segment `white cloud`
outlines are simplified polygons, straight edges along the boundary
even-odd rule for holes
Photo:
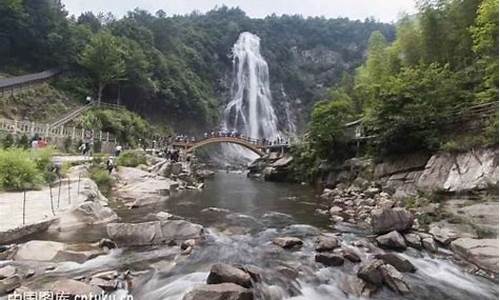
[[[84,11],[103,12],[112,12],[115,16],[120,16],[137,7],[153,12],[162,9],[170,15],[191,13],[194,9],[203,12],[218,6],[225,5],[231,7],[237,6],[244,10],[250,17],[262,17],[275,13],[279,15],[284,14],[300,14],[306,16],[347,17],[351,19],[363,19],[370,17],[387,22],[396,21],[399,15],[404,12],[411,13],[415,12],[414,0],[292,0],[105,0],[62,0],[70,13],[77,15]]]

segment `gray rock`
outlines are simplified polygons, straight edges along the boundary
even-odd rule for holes
[[[396,268],[399,272],[415,272],[416,268],[410,261],[403,257],[397,254],[391,253],[387,253],[383,254],[380,254],[376,255],[376,259],[380,259],[383,261],[387,264],[391,265]]]
[[[222,283],[220,284],[213,284],[198,286],[193,289],[186,294],[182,299],[185,300],[208,300],[206,299],[215,300],[253,300],[253,295],[251,291],[238,285],[231,283]]]
[[[463,238],[478,238],[478,235],[476,231],[471,225],[465,224],[452,224],[444,220],[430,224],[429,227],[429,233],[433,235],[434,239],[443,244],[444,245],[449,245],[452,241],[462,237]]]
[[[498,185],[498,147],[494,148],[475,149],[462,153],[439,153],[432,156],[427,163],[423,172],[418,181],[417,186],[420,190],[427,191],[435,191],[460,192],[475,190],[481,190],[493,185]]]
[[[21,286],[21,278],[18,276],[11,276],[13,277],[6,278],[2,280],[0,280],[0,296],[10,293],[16,289]]]
[[[11,277],[15,275],[17,270],[16,267],[9,265],[5,266],[0,268],[0,280]]]
[[[109,239],[104,239],[106,238],[102,239],[98,242],[98,247],[101,248],[113,249],[117,247],[116,243]]]
[[[348,260],[354,263],[358,263],[361,262],[361,258],[359,256],[353,249],[347,247],[342,249],[343,257]]]
[[[372,211],[371,216],[371,222],[372,228],[375,233],[386,233],[394,230],[399,231],[405,231],[411,228],[413,224],[414,216],[404,208],[387,208],[385,209],[376,209]]]
[[[403,237],[400,233],[396,231],[392,231],[392,232],[377,237],[376,240],[379,245],[380,246],[384,248],[399,250],[403,250],[407,248],[405,241]]]
[[[408,246],[409,246],[416,249],[422,249],[422,245],[421,238],[418,234],[413,233],[409,233],[404,235],[405,240]]]
[[[334,249],[340,247],[340,243],[338,239],[334,237],[324,236],[319,236],[316,242],[315,249],[318,252],[332,251]]]
[[[332,216],[341,214],[343,210],[341,207],[337,206],[332,206],[329,210],[329,212]]]
[[[203,210],[202,208],[201,213],[204,214],[217,217],[229,214],[231,211],[227,209],[214,207],[209,207],[204,209]]]
[[[315,261],[320,263],[326,266],[340,266],[344,264],[344,259],[341,255],[337,254],[327,253],[319,253],[315,255]]]
[[[220,263],[212,265],[209,275],[207,279],[207,284],[232,283],[237,284],[243,287],[248,288],[252,287],[252,280],[250,275],[244,271],[240,269],[227,264]]]
[[[476,265],[481,268],[494,273],[498,274],[499,262],[499,249],[498,247],[499,243],[498,239],[479,239],[463,238],[459,238],[451,243],[451,247],[452,251],[460,256],[466,260]]]
[[[345,294],[352,295],[356,297],[370,297],[377,289],[377,287],[373,285],[368,283],[361,279],[357,277],[349,275],[346,275],[341,278],[339,282],[339,287]]]
[[[205,233],[201,225],[192,223],[182,220],[168,220],[166,221],[156,221],[140,223],[114,223],[108,224],[106,228],[108,236],[112,239],[119,245],[137,246],[159,244],[174,240],[201,239]]]
[[[290,249],[295,247],[299,247],[303,245],[303,241],[298,238],[294,237],[279,237],[274,239],[273,238],[273,243],[285,249]]]
[[[100,287],[87,284],[80,281],[75,280],[71,279],[61,279],[47,285],[46,289],[55,293],[62,293],[66,295],[73,296],[73,297],[77,295],[81,296],[85,295],[90,298],[96,295],[101,295],[103,291]]]
[[[438,251],[438,247],[436,243],[433,238],[426,237],[428,238],[422,238],[422,244],[424,248],[425,249],[430,252],[434,253]]]
[[[404,280],[403,276],[396,268],[391,265],[386,264],[379,267],[380,272],[383,278],[383,282],[390,288],[395,291],[401,294],[405,294],[411,292],[407,284]]]
[[[51,262],[73,261],[78,263],[82,263],[105,253],[96,245],[76,244],[70,245],[58,242],[33,240],[20,245],[13,259],[16,260],[39,261],[46,262],[53,261]]]
[[[109,292],[110,291],[116,290],[118,286],[118,281],[116,280],[108,280],[98,277],[92,277],[90,281],[89,282],[90,285],[99,287],[100,288]]]
[[[381,260],[376,259],[369,262],[363,265],[358,271],[357,276],[365,281],[374,285],[378,287],[382,286],[383,282],[383,278],[381,272],[379,271],[379,267],[383,265],[385,263]]]

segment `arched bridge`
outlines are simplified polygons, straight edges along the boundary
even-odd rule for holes
[[[270,145],[265,143],[261,140],[259,140],[241,137],[217,136],[213,137],[209,137],[201,140],[193,141],[182,141],[174,142],[173,145],[176,148],[181,148],[185,149],[188,153],[192,152],[199,148],[203,147],[207,145],[214,144],[227,143],[239,145],[254,152],[255,153],[260,156],[264,156],[267,150],[268,149],[281,147],[288,148],[288,145]]]

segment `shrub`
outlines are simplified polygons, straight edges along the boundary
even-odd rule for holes
[[[2,147],[4,148],[8,148],[13,146],[14,144],[14,138],[12,134],[8,133],[2,140]]]
[[[105,196],[109,196],[111,194],[113,185],[114,183],[113,177],[109,175],[108,171],[102,167],[97,165],[94,165],[89,169],[90,177],[97,185],[99,189]]]
[[[26,134],[23,134],[17,141],[17,147],[24,148],[22,149],[26,149],[32,146],[29,139]]]
[[[33,189],[43,182],[43,174],[39,168],[39,166],[35,160],[31,156],[29,152],[25,150],[14,148],[10,148],[8,149],[0,150],[0,187],[4,190],[13,190],[18,191],[26,189]]]
[[[56,175],[52,171],[54,165],[52,159],[53,154],[55,151],[55,149],[51,147],[46,147],[48,148],[40,149],[31,152],[31,158],[35,163],[37,168],[41,173],[43,177],[45,182],[51,182],[55,180]]]
[[[73,145],[73,141],[72,141],[71,137],[66,137],[63,142],[64,151],[68,153],[74,152],[74,150],[72,146]]]
[[[124,151],[118,158],[117,162],[119,166],[134,167],[136,167],[141,164],[146,164],[146,157],[145,152],[144,152],[140,150],[127,150],[129,151]]]

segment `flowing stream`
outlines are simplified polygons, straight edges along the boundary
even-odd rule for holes
[[[305,299],[309,300],[332,299],[356,299],[346,295],[339,287],[348,275],[355,275],[356,266],[347,261],[342,267],[326,267],[314,262],[314,240],[319,233],[342,234],[343,243],[347,245],[356,240],[365,239],[369,233],[352,226],[342,225],[332,226],[327,217],[316,212],[316,208],[326,208],[328,204],[322,202],[311,188],[304,186],[255,181],[248,178],[243,174],[220,172],[206,182],[206,188],[202,191],[185,192],[154,206],[131,210],[117,208],[123,222],[136,222],[149,220],[147,214],[163,210],[191,221],[204,225],[208,234],[207,242],[198,247],[188,256],[179,255],[179,247],[167,245],[116,249],[107,255],[98,257],[83,264],[67,263],[57,268],[46,280],[56,277],[70,278],[100,270],[131,270],[132,274],[140,274],[132,287],[133,299],[148,300],[182,299],[186,291],[198,284],[204,283],[211,265],[218,262],[255,265],[268,272],[270,281],[256,288],[257,299]],[[409,248],[401,254],[410,260],[417,268],[417,273],[403,273],[413,293],[403,297],[384,287],[372,299],[475,299],[498,299],[498,289],[496,284],[486,279],[468,274],[455,265],[445,256],[433,256]],[[40,238],[73,242],[94,241],[103,237],[102,227],[63,235],[35,237]],[[272,239],[283,234],[303,238],[304,246],[297,251],[283,250],[271,244]],[[201,211],[209,206],[227,209],[226,213],[217,215],[207,214]],[[300,271],[297,278],[288,278],[281,272],[289,267]],[[363,260],[369,254],[354,247]],[[124,289],[117,292],[124,294]]]

